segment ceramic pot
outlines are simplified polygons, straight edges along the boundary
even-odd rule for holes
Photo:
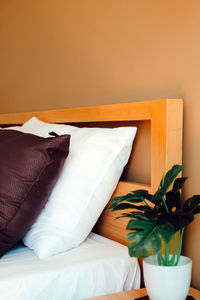
[[[187,296],[190,285],[191,279],[192,263],[191,259],[183,256],[181,256],[179,262],[177,266],[159,266],[157,262],[157,256],[151,256],[144,258],[143,262],[144,276],[144,280],[148,295],[151,300],[185,300]]]

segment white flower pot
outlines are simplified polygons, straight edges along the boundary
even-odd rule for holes
[[[145,285],[147,290],[148,295],[151,300],[185,300],[187,296],[190,285],[191,279],[192,262],[191,259],[183,256],[180,257],[179,264],[176,266],[159,266],[157,262],[157,256],[150,256],[145,258],[144,258],[143,262],[144,276]]]

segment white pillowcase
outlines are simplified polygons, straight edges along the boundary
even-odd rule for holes
[[[44,137],[49,137],[49,132],[54,131],[59,135],[66,134],[71,134],[70,152],[59,178],[52,191],[48,201],[35,223],[30,229],[23,239],[24,244],[30,248],[42,259],[70,249],[77,246],[85,239],[92,229],[115,189],[124,167],[128,161],[136,131],[136,127],[121,127],[112,129],[104,128],[79,128],[74,126],[53,124],[43,122],[34,117],[22,126],[20,130],[27,133],[32,133]]]

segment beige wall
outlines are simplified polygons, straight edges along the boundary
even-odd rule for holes
[[[0,0],[0,112],[14,112],[45,109],[136,101],[170,97],[182,97],[184,101],[184,157],[185,173],[189,178],[185,191],[186,197],[194,193],[200,193],[200,115],[200,0],[168,0],[164,1],[156,0],[37,0]],[[185,254],[193,258],[193,285],[200,288],[200,242],[198,229],[200,224],[200,218],[196,218],[195,222],[188,228],[185,240]]]

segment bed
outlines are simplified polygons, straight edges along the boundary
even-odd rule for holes
[[[118,215],[104,209],[92,231],[79,246],[45,259],[39,259],[33,251],[23,245],[19,245],[5,254],[0,261],[0,291],[2,299],[24,299],[30,300],[39,299],[43,300],[54,299],[81,299],[126,290],[140,288],[140,269],[137,259],[128,257],[125,239],[126,233],[126,219],[112,220]],[[163,99],[148,101],[88,107],[36,112],[5,114],[0,114],[0,126],[19,126],[34,116],[45,122],[60,124],[68,124],[79,127],[110,128],[121,126],[127,127],[132,126],[137,126],[137,133],[129,160],[112,196],[121,195],[135,189],[147,189],[153,192],[158,185],[162,174],[173,165],[182,163],[182,127],[183,103],[181,99]],[[143,151],[143,158],[140,157]]]

